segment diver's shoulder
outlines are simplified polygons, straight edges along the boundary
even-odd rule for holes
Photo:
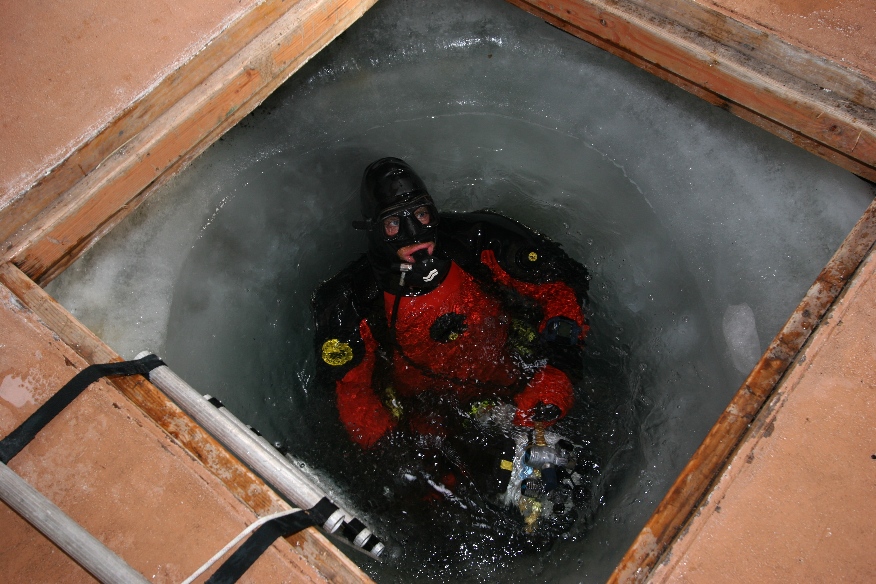
[[[580,296],[587,297],[587,269],[567,254],[560,245],[548,237],[516,220],[489,209],[469,213],[450,213],[441,215],[442,227],[456,243],[472,251],[478,258],[485,249],[492,251],[498,263],[504,271],[517,280],[539,284],[562,280],[571,285]]]
[[[312,302],[313,309],[318,314],[322,312],[355,309],[371,302],[378,291],[376,281],[367,256],[364,254],[357,259],[351,262],[329,280],[323,282],[316,290],[313,295]]]
[[[373,302],[374,296],[370,296],[376,288],[372,271],[365,255],[350,263],[330,279],[321,284],[314,293],[311,305],[315,327],[314,344],[317,356],[317,376],[325,381],[336,381],[361,362],[365,351],[360,331],[360,323],[367,312],[369,303]]]
[[[472,229],[502,230],[521,235],[535,232],[514,219],[491,209],[483,209],[478,211],[462,212],[444,212],[440,214],[442,230],[451,233],[463,233]]]
[[[477,211],[460,213],[441,213],[441,230],[454,237],[465,239],[478,247],[491,248],[498,242],[525,242],[531,245],[555,245],[546,236],[516,220],[492,209],[485,209]]]

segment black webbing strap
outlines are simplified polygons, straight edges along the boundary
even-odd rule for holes
[[[343,527],[342,534],[345,538],[351,542],[354,542],[367,528],[362,522],[355,518],[350,521],[345,523]],[[358,546],[364,550],[370,552],[380,541],[375,535],[370,534],[365,542]]]
[[[105,376],[126,376],[138,374],[147,376],[150,371],[164,364],[156,355],[149,355],[138,360],[91,365],[82,370],[41,406],[26,420],[0,442],[0,461],[6,464],[14,457],[58,414],[92,383]]]
[[[255,562],[274,542],[278,537],[288,537],[315,524],[312,518],[306,511],[300,511],[271,520],[254,531],[247,539],[213,574],[205,583],[210,584],[231,584],[237,582],[243,575]]]
[[[338,507],[325,496],[312,507],[305,512],[313,519],[315,525],[324,525],[329,518],[338,510]]]

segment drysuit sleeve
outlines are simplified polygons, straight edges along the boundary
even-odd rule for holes
[[[377,343],[365,318],[379,292],[369,277],[371,273],[365,258],[351,264],[335,277],[322,285],[314,294],[312,305],[315,327],[315,345],[317,382],[320,387],[333,387],[340,419],[353,441],[366,448],[370,447],[396,423],[375,392],[372,383],[376,360]]]
[[[559,410],[559,418],[565,416],[571,408],[574,402],[573,386],[567,375],[551,365],[547,365],[534,375],[523,391],[515,396],[514,400],[517,410],[514,420],[514,424],[520,426],[533,426],[532,414],[538,404],[547,404],[556,406]]]
[[[371,447],[397,424],[395,420],[375,393],[372,380],[376,356],[376,344],[366,320],[362,320],[359,325],[360,334],[364,345],[364,355],[361,361],[336,382],[337,405],[341,421],[353,441],[365,448]]]
[[[559,317],[566,318],[575,322],[580,329],[578,341],[582,341],[586,335],[588,329],[581,305],[574,290],[567,283],[558,280],[539,283],[526,282],[512,278],[499,264],[493,251],[488,249],[481,252],[481,262],[489,268],[496,281],[536,301],[541,307],[543,311],[543,317],[539,325],[539,332],[543,332],[548,322],[552,319]]]
[[[564,347],[558,346],[551,348],[554,355],[564,353],[572,356],[562,361],[570,364],[561,369],[558,360],[548,359],[550,363],[535,373],[522,392],[515,396],[516,413],[514,423],[521,426],[533,426],[532,415],[538,405],[552,405],[559,409],[557,419],[566,415],[574,403],[574,389],[568,374],[577,371],[581,361],[574,356],[579,354],[579,346],[586,336],[588,329],[581,302],[573,288],[565,282],[548,278],[527,282],[513,278],[500,265],[493,250],[488,249],[481,252],[481,263],[488,267],[494,279],[501,284],[537,302],[544,313],[538,327],[539,333],[544,333],[547,325],[564,320],[575,323],[576,327],[566,327],[571,330],[576,330],[577,334],[567,340]]]

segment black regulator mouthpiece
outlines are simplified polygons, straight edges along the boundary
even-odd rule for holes
[[[369,247],[368,256],[382,289],[394,292],[401,286],[406,286],[414,293],[431,290],[441,283],[449,270],[450,261],[428,253],[424,248],[411,254],[415,262],[407,264],[399,254],[399,249],[426,243],[436,243],[437,228],[440,218],[436,207],[422,180],[407,163],[400,159],[388,157],[378,160],[369,165],[364,172],[361,189],[361,208],[364,221],[354,223],[355,227],[367,230]]]
[[[434,288],[441,283],[449,270],[450,266],[450,261],[445,259],[429,255],[426,250],[420,250],[411,255],[416,261],[412,264],[405,264],[402,266],[411,266],[400,268],[406,272],[404,285],[414,289],[425,290]]]

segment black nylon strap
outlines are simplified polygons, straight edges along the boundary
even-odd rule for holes
[[[278,537],[288,537],[314,524],[313,519],[304,511],[297,512],[269,521],[254,531],[247,539],[213,574],[206,582],[210,584],[232,584],[238,581],[243,575],[255,562],[273,543]]]
[[[307,510],[307,513],[312,519],[316,525],[323,525],[333,513],[334,514],[339,508],[326,497],[322,497],[314,506]]]
[[[62,411],[92,383],[105,376],[126,376],[138,374],[147,376],[150,371],[164,364],[156,355],[149,355],[138,360],[91,365],[82,370],[41,406],[26,420],[0,442],[0,461],[6,464],[13,458],[58,414]]]
[[[372,534],[365,543],[361,546],[363,550],[371,552],[374,548],[380,541],[376,536]]]

